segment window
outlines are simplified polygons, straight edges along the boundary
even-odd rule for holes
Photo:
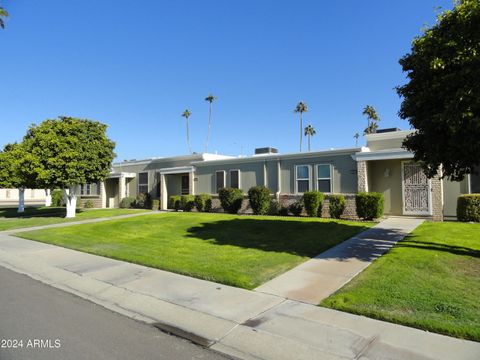
[[[329,164],[321,164],[317,165],[317,173],[318,191],[327,193],[331,193],[332,191],[332,185],[331,176],[332,172],[331,165]]]
[[[310,190],[310,166],[308,165],[299,165],[297,166],[296,167],[296,193],[303,193]]]
[[[82,184],[80,187],[80,195],[83,196],[87,196],[100,195],[100,183],[96,183],[92,184]]]
[[[139,173],[138,180],[138,193],[141,194],[139,193],[147,194],[148,192],[148,172],[142,172],[144,173]]]
[[[231,170],[230,173],[230,187],[233,188],[239,189],[240,187],[240,170]]]
[[[223,171],[217,171],[216,174],[216,185],[215,190],[216,188],[216,193],[218,193],[220,189],[225,187],[225,171],[221,170]]]

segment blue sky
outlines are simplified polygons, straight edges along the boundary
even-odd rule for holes
[[[300,99],[308,104],[309,112],[304,115],[305,125],[311,123],[318,131],[312,142],[312,150],[355,146],[353,135],[363,130],[367,122],[360,113],[366,104],[374,105],[381,117],[381,127],[409,128],[409,124],[397,117],[400,101],[393,88],[406,81],[397,60],[409,51],[411,42],[425,24],[434,24],[436,7],[452,8],[452,0],[346,1],[244,1],[192,1],[54,0],[0,0],[1,4],[10,12],[6,30],[0,32],[0,125],[0,144],[20,140],[29,124],[62,115],[94,119],[109,124],[108,134],[117,144],[117,160],[186,154],[185,121],[180,115],[187,106],[191,111],[191,143],[194,151],[203,151],[207,131],[208,105],[203,99],[211,92],[219,98],[214,104],[212,136],[208,150],[232,155],[251,154],[255,147],[274,146],[284,153],[298,151],[299,121],[293,109]]]

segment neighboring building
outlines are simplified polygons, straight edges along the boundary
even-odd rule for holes
[[[169,197],[173,195],[208,193],[216,197],[219,188],[226,187],[240,188],[245,194],[251,186],[264,185],[282,202],[287,203],[299,199],[305,190],[318,190],[328,194],[345,194],[347,201],[346,217],[355,217],[355,194],[361,191],[372,191],[384,193],[385,199],[385,215],[400,215],[423,216],[437,220],[456,216],[456,203],[458,195],[465,193],[480,192],[480,179],[478,175],[466,177],[462,182],[453,182],[436,178],[428,180],[419,165],[413,162],[413,154],[401,148],[402,140],[412,131],[400,131],[396,129],[386,129],[366,136],[367,147],[286,154],[280,154],[273,148],[258,148],[255,155],[248,157],[234,157],[211,154],[201,154],[115,163],[108,179],[102,183],[82,186],[80,204],[91,199],[96,207],[117,207],[124,197],[145,193],[160,201],[162,209],[166,209]]]
[[[25,205],[41,205],[45,204],[46,192],[42,189],[25,189],[24,199],[25,201]],[[14,206],[18,205],[19,197],[19,193],[18,189],[0,189],[0,206]]]

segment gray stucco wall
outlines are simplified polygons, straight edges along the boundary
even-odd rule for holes
[[[404,138],[400,138],[398,139],[379,139],[371,140],[367,142],[367,146],[373,151],[379,150],[388,149],[402,148],[402,145]]]
[[[386,215],[402,215],[403,211],[402,194],[401,160],[383,160],[381,161],[371,161],[367,162],[368,182],[368,190],[371,192],[379,192],[384,194],[385,204],[384,210]]]
[[[468,181],[466,177],[464,180],[460,182],[450,181],[446,179],[443,180],[444,204],[444,216],[451,217],[456,217],[456,213],[457,199],[460,194],[464,194],[468,193]]]

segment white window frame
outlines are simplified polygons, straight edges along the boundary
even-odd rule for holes
[[[149,191],[149,172],[147,171],[145,172],[139,172],[138,174],[137,191],[137,195],[140,194],[140,186],[147,186],[147,191],[145,193],[146,195]],[[144,183],[141,184],[140,181],[140,175],[142,174],[147,174],[147,182],[146,184]]]
[[[241,173],[240,169],[231,169],[230,171],[229,169],[230,181],[230,187],[232,187],[232,175],[231,177],[232,172],[233,172],[237,171],[238,173],[238,189],[241,189]]]
[[[215,193],[219,194],[218,193],[218,189],[221,188],[225,188],[226,186],[226,171],[224,170],[217,170],[219,171],[215,171]],[[223,186],[218,186],[217,180],[218,182],[217,173],[223,173]]]
[[[295,165],[295,171],[294,177],[295,187],[295,194],[304,194],[302,193],[304,192],[300,193],[298,190],[298,181],[301,180],[307,180],[309,181],[308,190],[309,192],[312,188],[312,166],[310,165],[305,164],[301,164],[299,165]],[[297,175],[298,171],[297,170],[298,167],[302,167],[304,166],[308,167],[309,174],[308,179],[306,178],[298,178]]]
[[[317,191],[320,191],[319,186],[319,180],[330,180],[330,191],[325,193],[329,194],[333,193],[333,184],[334,178],[333,169],[333,165],[329,163],[320,163],[315,165],[316,171],[316,187]],[[319,172],[318,167],[321,166],[325,166],[323,165],[328,165],[330,169],[330,177],[328,178],[323,178],[319,177]]]

